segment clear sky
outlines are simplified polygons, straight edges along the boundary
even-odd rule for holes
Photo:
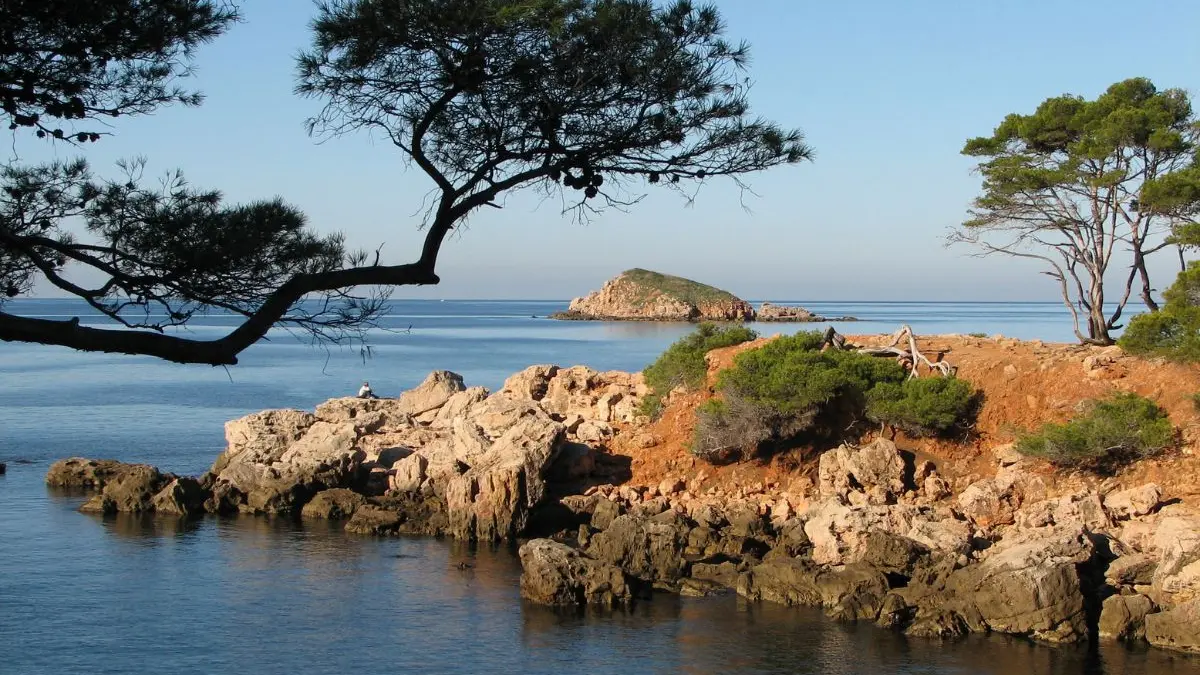
[[[989,134],[1008,112],[1029,112],[1046,97],[1069,93],[1093,97],[1118,80],[1146,75],[1161,88],[1181,87],[1200,94],[1200,3],[1195,0],[976,0],[867,0],[836,2],[793,0],[719,0],[731,37],[752,43],[753,106],[768,118],[803,129],[816,152],[815,162],[774,170],[751,178],[756,193],[744,209],[732,185],[710,184],[690,209],[672,192],[654,193],[628,213],[612,212],[583,226],[560,214],[557,202],[540,204],[530,196],[509,200],[504,210],[485,210],[442,248],[439,287],[401,290],[399,297],[564,299],[583,294],[625,268],[642,267],[702,280],[751,299],[846,300],[967,300],[1056,299],[1054,283],[1018,260],[968,258],[969,250],[942,246],[946,230],[961,221],[980,184],[969,159],[958,154],[966,138]],[[194,84],[208,95],[202,108],[170,108],[150,117],[121,120],[115,137],[88,147],[87,154],[98,171],[122,157],[145,155],[153,172],[180,167],[197,186],[221,189],[233,201],[280,196],[304,209],[316,229],[344,231],[354,247],[383,248],[385,263],[413,260],[419,250],[418,207],[430,184],[422,172],[405,170],[401,153],[366,135],[316,143],[305,134],[304,121],[318,105],[294,96],[294,55],[307,44],[312,5],[306,0],[250,0],[243,4],[245,21],[199,52]],[[26,161],[76,152],[23,136],[13,139],[12,151]]]

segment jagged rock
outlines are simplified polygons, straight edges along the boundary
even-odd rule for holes
[[[1018,464],[1024,461],[1025,457],[1015,449],[1015,444],[1009,443],[991,449],[993,454],[1001,467],[1006,467]]]
[[[81,507],[81,511],[108,513],[139,513],[152,511],[154,499],[167,484],[174,481],[174,476],[161,474],[157,468],[146,465],[124,465],[115,471],[107,480],[100,494],[91,499]]]
[[[444,428],[453,424],[454,420],[468,416],[472,408],[488,398],[489,393],[486,388],[479,386],[473,386],[452,394],[438,410],[437,414],[430,426],[436,428]]]
[[[235,457],[243,464],[269,464],[277,460],[290,445],[300,439],[304,434],[318,419],[314,415],[296,410],[267,410],[225,423],[226,449],[214,463],[211,472],[218,475]]]
[[[1145,617],[1146,640],[1151,644],[1158,647],[1191,653],[1200,653],[1200,598],[1162,612],[1150,614]]]
[[[1200,513],[1183,506],[1168,506],[1160,512],[1157,526],[1154,533],[1153,542],[1160,557],[1159,563],[1153,574],[1154,599],[1161,604],[1170,605],[1184,603],[1200,598]]]
[[[360,431],[352,422],[333,423],[322,421],[297,411],[268,411],[230,422],[225,426],[229,446],[210,470],[214,477],[213,496],[208,505],[209,510],[218,511],[234,509],[251,513],[290,514],[299,511],[317,491],[353,486],[366,476],[361,470],[366,454],[356,446]]]
[[[511,427],[462,475],[451,478],[446,489],[446,500],[451,532],[455,537],[466,540],[495,541],[514,538],[524,530],[531,509],[541,501],[545,493],[544,475],[559,449],[564,438],[564,428],[534,406],[534,413],[523,417]]]
[[[1055,499],[1044,500],[1024,506],[1017,515],[1017,524],[1024,528],[1037,528],[1055,525],[1075,527],[1095,532],[1108,530],[1111,526],[1111,521],[1104,509],[1098,495],[1089,491],[1082,491]]]
[[[907,577],[912,575],[913,570],[918,563],[929,556],[930,552],[929,548],[911,539],[881,530],[867,532],[864,541],[864,549],[860,561],[880,571],[897,573]]]
[[[856,564],[836,569],[818,566],[806,559],[786,558],[765,562],[754,567],[739,578],[737,588],[738,594],[752,600],[766,600],[787,605],[822,606],[832,617],[849,620],[866,619],[873,620],[878,616],[888,591],[887,579],[880,572],[865,565]]]
[[[904,461],[894,443],[886,439],[878,439],[869,444],[858,448],[844,445],[821,455],[819,462],[819,486],[822,497],[846,498],[852,490],[868,492],[875,487],[881,488],[889,499],[904,493]]]
[[[633,595],[623,573],[618,567],[591,558],[563,544],[546,539],[534,539],[522,545],[519,550],[522,572],[520,584],[522,597],[538,604],[553,606],[572,606],[595,605],[609,608],[633,602]]]
[[[186,477],[174,479],[151,499],[151,509],[157,513],[181,516],[188,516],[202,513],[208,493],[195,478]]]
[[[359,494],[350,490],[342,488],[320,491],[303,507],[302,512],[303,517],[310,518],[335,520],[351,518],[359,508],[366,504],[366,498]]]
[[[389,480],[389,489],[399,492],[412,492],[420,489],[425,479],[429,463],[425,456],[414,453],[397,462],[393,467],[393,472]]]
[[[1117,492],[1111,493],[1104,498],[1103,505],[1112,517],[1118,519],[1126,519],[1150,514],[1156,510],[1161,503],[1162,491],[1156,484],[1152,483]]]
[[[102,489],[105,483],[130,466],[115,460],[94,460],[76,457],[58,461],[52,464],[48,471],[45,479],[48,486],[66,488],[75,488]]]
[[[1114,595],[1104,599],[1098,625],[1098,634],[1100,638],[1119,640],[1140,640],[1145,638],[1146,632],[1145,620],[1147,615],[1154,611],[1154,603],[1145,595]]]
[[[617,518],[624,514],[624,509],[621,505],[614,501],[606,498],[600,498],[596,503],[591,522],[592,526],[600,530],[608,529]]]
[[[540,401],[545,397],[551,379],[559,372],[559,365],[534,365],[507,378],[498,394],[512,398]]]
[[[1082,531],[1064,526],[1020,533],[993,546],[980,563],[960,570],[951,576],[948,584],[960,599],[970,602],[977,610],[983,623],[992,631],[1025,636],[1049,642],[1072,642],[1086,637],[1083,594],[1077,566],[1089,561],[1093,553],[1091,541]]]
[[[432,371],[422,383],[415,388],[404,392],[396,399],[396,409],[401,412],[417,418],[437,410],[443,406],[456,394],[466,389],[461,375],[448,371]]]
[[[851,507],[840,503],[835,499],[829,499],[813,506],[803,528],[813,546],[812,557],[815,562],[828,565],[839,565],[862,561],[866,553],[867,535],[873,531],[882,531],[908,538],[940,554],[956,554],[969,550],[970,529],[961,520],[932,520],[932,514],[920,508],[908,505]]]
[[[1134,553],[1120,557],[1110,563],[1106,571],[1106,580],[1115,587],[1126,586],[1148,585],[1152,583],[1154,573],[1158,565],[1158,559],[1155,555]]]
[[[683,556],[687,543],[687,529],[668,518],[646,518],[633,515],[624,515],[616,518],[609,527],[593,536],[586,552],[596,559],[615,565],[632,577],[655,584],[670,586],[686,575],[687,563]]]

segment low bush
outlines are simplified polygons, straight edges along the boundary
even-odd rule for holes
[[[1177,278],[1173,284],[1164,294],[1165,303],[1161,310],[1132,317],[1118,343],[1125,351],[1135,354],[1150,356],[1158,356],[1181,362],[1200,362],[1200,263],[1193,262]]]
[[[1128,462],[1158,454],[1175,443],[1175,430],[1165,412],[1153,401],[1132,393],[1119,393],[1107,399],[1089,402],[1083,414],[1063,424],[1046,424],[1039,431],[1022,435],[1017,440],[1016,449],[1026,455],[1044,458],[1057,465],[1103,472],[1108,472]]]
[[[955,377],[929,377],[909,379],[900,384],[886,382],[878,384],[867,393],[866,416],[872,421],[901,430],[913,436],[938,436],[962,429],[973,414],[977,396],[970,384]]]
[[[664,397],[678,387],[696,389],[703,385],[707,376],[706,353],[714,349],[732,346],[752,340],[758,337],[755,331],[740,325],[720,326],[710,323],[702,323],[692,332],[674,343],[652,364],[643,371],[646,383],[653,393],[643,399],[640,412],[654,419],[661,414]]]
[[[927,378],[909,380],[907,371],[894,360],[834,349],[822,351],[823,335],[817,332],[804,332],[772,341],[760,348],[737,355],[733,367],[721,372],[716,385],[722,400],[707,404],[697,411],[697,424],[691,448],[693,454],[710,461],[746,459],[803,436],[818,439],[841,440],[870,418],[920,433],[933,434],[964,426],[973,411],[971,386],[957,379]]]
[[[1193,405],[1197,412],[1200,412],[1200,391],[1192,395],[1192,399]]]

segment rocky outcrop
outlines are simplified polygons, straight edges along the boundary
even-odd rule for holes
[[[302,515],[307,518],[314,518],[334,520],[348,519],[352,517],[359,508],[365,505],[367,501],[365,497],[351,490],[338,488],[318,492],[302,509]]]
[[[48,486],[61,488],[102,489],[108,481],[131,466],[114,460],[94,460],[76,457],[57,461],[50,466],[45,479]]]
[[[534,603],[551,606],[576,606],[591,605],[609,608],[630,603],[633,599],[633,594],[620,568],[594,559],[566,545],[546,539],[536,539],[523,544],[519,550],[522,572],[520,583],[521,595]]]
[[[755,313],[754,320],[761,322],[790,322],[794,323],[815,322],[840,322],[857,321],[855,317],[846,316],[838,317],[827,317],[816,314],[805,308],[797,306],[779,305],[763,301]]]
[[[715,321],[748,321],[754,318],[754,309],[750,304],[725,291],[687,279],[639,269],[631,269],[605,283],[601,289],[586,296],[572,300],[567,311],[552,316],[552,318],[586,320]]]
[[[47,485],[51,487],[81,489],[96,493],[79,508],[85,512],[107,514],[122,512],[129,513],[156,513],[173,516],[190,516],[201,512],[208,494],[197,479],[176,476],[160,472],[157,468],[142,464],[127,464],[111,460],[90,460],[82,458],[72,458],[55,462],[46,474]]]

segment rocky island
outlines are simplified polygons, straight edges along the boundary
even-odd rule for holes
[[[638,321],[799,322],[854,321],[852,317],[826,318],[802,308],[765,303],[757,310],[748,302],[722,289],[681,277],[635,268],[624,272],[605,283],[601,289],[581,298],[574,298],[566,311],[552,314],[550,318],[567,320]]]
[[[982,391],[982,404],[971,436],[951,439],[892,437],[873,432],[828,451],[802,447],[769,461],[708,465],[688,450],[698,408],[713,396],[712,389],[672,393],[654,421],[639,411],[648,390],[641,375],[537,365],[511,376],[495,394],[442,370],[394,400],[333,399],[312,411],[268,410],[226,424],[227,447],[206,474],[195,478],[173,476],[153,467],[75,458],[56,463],[47,474],[47,484],[95,490],[83,510],[100,513],[151,512],[177,517],[207,512],[341,521],[348,532],[374,536],[418,534],[520,544],[522,596],[538,604],[624,606],[650,600],[656,591],[696,595],[734,592],[750,600],[822,607],[834,619],[866,621],[914,636],[948,638],[974,632],[1004,633],[1052,643],[1123,640],[1200,654],[1200,457],[1200,415],[1192,401],[1198,368],[1128,356],[1116,349],[958,336],[921,338],[923,352],[954,353],[958,374]],[[1066,470],[1014,451],[1009,430],[1061,419],[1089,398],[1118,390],[1151,396],[1166,410],[1180,440],[1176,450],[1105,476]],[[770,342],[760,340],[707,353],[709,383],[741,353]]]

